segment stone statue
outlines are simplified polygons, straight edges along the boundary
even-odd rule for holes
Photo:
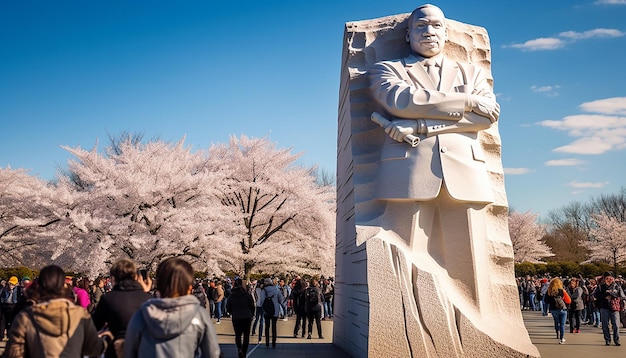
[[[471,54],[483,63],[476,65],[458,55],[459,50],[474,49],[463,36],[489,50],[488,38],[476,29],[465,33],[457,31],[461,39],[452,43],[455,56],[448,56],[446,50],[450,25],[440,8],[427,4],[419,7],[404,21],[394,18],[360,25],[365,38],[347,37],[351,53],[347,57],[349,83],[341,85],[349,94],[340,105],[338,184],[338,203],[346,196],[354,199],[353,215],[348,207],[338,208],[338,227],[337,258],[341,260],[340,250],[347,250],[347,232],[342,232],[342,221],[355,224],[356,246],[366,245],[368,319],[366,355],[392,357],[517,357],[540,356],[529,338],[521,317],[514,279],[512,249],[506,226],[506,202],[502,180],[497,127],[500,111],[490,80],[488,51]],[[350,306],[345,296],[360,296],[341,275],[347,265],[338,262],[336,297],[340,297],[338,311],[342,305]],[[397,56],[377,51],[392,47],[399,35],[397,28],[403,29],[406,53]],[[335,342],[340,345],[348,334],[335,319]],[[347,166],[342,155],[342,140],[349,144],[353,159]],[[343,169],[353,172],[348,181],[340,180]],[[351,120],[350,135],[346,134],[347,123],[342,123],[342,116]],[[364,117],[369,110],[371,123],[363,123]],[[354,45],[362,47],[363,53],[358,55]],[[358,350],[350,349],[352,355],[359,356]],[[352,193],[343,188],[352,186]]]

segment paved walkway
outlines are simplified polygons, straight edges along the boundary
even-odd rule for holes
[[[580,334],[569,334],[569,326],[566,326],[566,343],[562,345],[558,344],[554,330],[554,324],[551,316],[541,316],[540,312],[523,311],[523,317],[532,341],[537,347],[543,358],[561,357],[574,358],[582,357],[589,358],[622,358],[626,357],[626,329],[620,329],[620,335],[623,339],[624,346],[605,346],[601,328],[590,326],[582,326]],[[322,321],[325,340],[314,339],[309,340],[292,337],[294,324],[292,320],[286,322],[278,320],[278,334],[277,347],[274,349],[265,347],[264,343],[260,345],[250,345],[248,358],[287,357],[300,357],[349,358],[350,356],[338,348],[332,345],[332,321]],[[221,325],[217,326],[219,339],[225,358],[232,357],[237,357],[231,321],[224,321]],[[254,337],[251,341],[256,342],[258,338]]]
[[[569,325],[566,325],[565,336],[566,341],[564,345],[559,345],[554,328],[553,320],[551,315],[545,316],[541,316],[540,312],[524,311],[523,314],[525,324],[530,335],[531,341],[535,344],[543,358],[561,357],[574,358],[582,357],[589,358],[621,358],[626,357],[626,328],[620,328],[620,334],[622,346],[605,346],[602,329],[587,325],[581,326],[581,333],[575,334],[569,334]]]
[[[566,344],[560,345],[557,341],[551,316],[543,316],[538,312],[525,311],[523,314],[524,320],[532,341],[537,347],[543,358],[561,357],[574,358],[618,358],[626,357],[626,329],[620,328],[623,346],[605,346],[601,329],[590,326],[582,326],[580,334],[569,334],[569,327],[566,327]],[[289,321],[278,321],[277,327],[278,337],[276,348],[266,348],[264,344],[257,345],[258,336],[251,337],[251,343],[248,354],[248,358],[266,358],[271,357],[292,358],[349,358],[350,356],[337,347],[332,345],[332,321],[322,321],[324,339],[317,339],[315,333],[313,339],[293,338],[293,328],[294,322],[291,318]],[[224,354],[224,358],[237,357],[231,321],[223,318],[222,324],[216,326],[219,342]],[[0,353],[4,350],[5,342],[0,342]]]

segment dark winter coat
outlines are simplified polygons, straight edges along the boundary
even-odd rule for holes
[[[255,305],[253,297],[242,287],[237,287],[232,289],[231,293],[227,301],[227,310],[232,316],[232,320],[239,320],[252,319],[254,315],[255,309]]]
[[[116,339],[124,337],[128,323],[135,312],[140,308],[143,303],[153,297],[150,294],[144,291],[140,283],[134,280],[124,280],[114,286],[111,292],[104,294],[93,313],[93,320],[97,329],[100,330],[108,323],[108,327]],[[116,357],[112,344],[107,348],[106,357]]]

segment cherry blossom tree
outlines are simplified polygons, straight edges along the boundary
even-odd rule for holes
[[[61,207],[66,213],[69,224],[53,257],[79,270],[93,274],[105,271],[112,261],[121,257],[128,257],[149,268],[154,268],[162,259],[172,256],[181,256],[191,261],[197,269],[220,273],[218,260],[234,248],[228,246],[228,240],[221,240],[222,225],[231,220],[227,212],[219,209],[220,204],[217,198],[223,179],[206,151],[193,152],[185,146],[184,139],[175,144],[155,141],[144,144],[129,140],[117,144],[114,149],[108,148],[104,154],[99,153],[96,147],[89,151],[79,148],[63,147],[76,157],[68,163],[71,175],[60,179],[59,190],[71,193]]]
[[[222,204],[237,212],[237,220],[228,234],[237,242],[240,271],[247,277],[253,272],[291,272],[317,274],[323,269],[328,274],[334,272],[334,188],[328,185],[318,185],[315,168],[311,169],[300,167],[294,164],[301,155],[290,153],[290,149],[277,149],[275,145],[266,139],[258,139],[242,136],[239,138],[231,137],[229,144],[216,145],[211,150],[211,155],[220,159],[222,171],[230,173],[225,182],[227,187],[220,196]]]
[[[56,225],[59,221],[50,204],[55,195],[55,187],[29,174],[24,170],[15,170],[8,168],[0,168],[0,266],[5,267],[19,265],[34,267],[39,267],[42,260],[50,257],[52,236],[48,234],[50,229]]]
[[[541,225],[537,223],[538,214],[528,211],[521,213],[510,211],[508,221],[509,230],[514,252],[514,260],[519,263],[524,262],[539,263],[542,258],[554,256],[549,246],[546,245],[544,238],[546,231],[545,226]]]
[[[114,260],[124,257],[131,258],[143,266],[154,269],[163,258],[180,255],[193,263],[197,270],[218,274],[229,269],[249,276],[251,272],[265,273],[334,274],[335,192],[328,175],[321,181],[316,168],[304,168],[295,164],[300,155],[291,154],[289,149],[279,149],[266,139],[232,138],[228,144],[217,144],[207,150],[193,151],[181,141],[173,144],[155,140],[144,143],[137,136],[126,136],[99,152],[97,143],[92,149],[65,147],[74,157],[55,183],[46,183],[22,171],[0,170],[0,265],[23,264],[34,267],[54,263],[71,270],[93,276],[106,272]]]
[[[591,229],[591,238],[580,243],[589,249],[589,262],[598,261],[612,263],[616,273],[619,264],[626,261],[626,222],[622,221],[615,217],[610,216],[605,213],[592,215],[592,217],[597,226]]]

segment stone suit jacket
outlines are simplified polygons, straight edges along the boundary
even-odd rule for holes
[[[376,199],[426,201],[437,197],[444,181],[449,194],[458,201],[485,203],[493,202],[493,194],[487,173],[485,157],[478,139],[478,133],[492,125],[490,119],[465,110],[469,94],[481,96],[487,100],[495,102],[495,97],[482,69],[470,64],[458,63],[446,58],[442,59],[439,91],[416,56],[411,56],[403,59],[379,62],[369,71],[370,87],[374,99],[390,119],[425,119],[427,126],[427,135],[420,135],[421,143],[414,148],[405,143],[400,143],[388,137],[382,149],[376,185]]]

